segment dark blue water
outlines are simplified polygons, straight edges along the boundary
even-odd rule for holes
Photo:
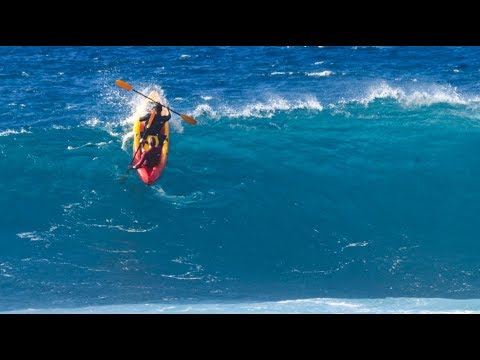
[[[415,47],[1,47],[0,52],[0,202],[0,311],[19,311],[25,309],[57,309],[140,304],[191,304],[214,303],[228,312],[233,304],[264,302],[266,308],[285,301],[316,298],[349,299],[421,298],[433,312],[436,305],[431,298],[480,299],[480,250],[478,220],[480,212],[480,48]],[[140,96],[115,87],[115,79],[125,79],[141,92],[159,91],[174,110],[194,116],[199,124],[193,127],[176,116],[171,119],[170,152],[166,171],[156,184],[148,188],[132,172],[124,183],[118,181],[131,161],[132,123],[143,102]],[[380,303],[375,311],[387,310],[391,303]]]

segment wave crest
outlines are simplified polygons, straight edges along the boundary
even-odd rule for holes
[[[325,70],[325,71],[318,72],[314,72],[306,73],[307,76],[324,77],[330,76],[335,74],[334,72],[329,70]]]
[[[196,107],[193,113],[193,116],[197,117],[202,115],[217,119],[221,117],[234,118],[239,118],[243,117],[248,118],[252,117],[265,118],[272,118],[277,111],[289,111],[301,109],[308,110],[322,111],[323,107],[316,97],[312,96],[309,96],[304,99],[293,100],[287,100],[283,98],[271,98],[266,103],[258,102],[241,107],[234,108],[229,106],[222,106],[217,109],[212,108],[209,104],[201,104]]]
[[[366,95],[358,99],[354,99],[353,101],[366,105],[378,99],[393,99],[405,106],[429,106],[435,104],[444,103],[452,105],[466,105],[480,100],[476,97],[469,98],[460,94],[455,87],[448,85],[436,85],[424,86],[419,88],[409,89],[403,89],[399,87],[394,87],[385,82],[383,82],[378,85],[373,86],[368,89]]]
[[[25,130],[27,129],[22,128],[18,130],[15,130],[9,129],[2,131],[0,131],[0,136],[7,136],[15,134],[31,133],[32,132]]]

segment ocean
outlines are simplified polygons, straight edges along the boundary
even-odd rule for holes
[[[480,180],[480,47],[245,47],[131,47],[38,46],[32,47],[0,47],[0,282],[0,312],[29,313],[198,313],[463,313],[480,312]],[[152,186],[144,185],[133,171],[120,182],[132,158],[132,121],[142,111],[143,97],[115,86],[115,79],[123,79],[145,94],[156,89],[173,110],[195,117],[199,124],[192,126],[174,114],[170,122],[170,144],[168,162],[162,177]]]

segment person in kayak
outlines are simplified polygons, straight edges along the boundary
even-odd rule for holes
[[[147,114],[139,119],[140,122],[144,122],[147,121],[144,126],[148,125],[148,121],[152,112],[156,112],[150,126],[148,126],[145,133],[145,130],[139,134],[141,137],[140,144],[143,144],[145,138],[146,138],[150,135],[154,135],[158,136],[160,142],[162,136],[160,133],[165,123],[171,119],[171,114],[167,109],[167,115],[162,115],[163,106],[157,103],[150,113]]]
[[[137,169],[143,166],[149,169],[151,169],[159,164],[162,152],[163,143],[166,138],[166,136],[160,133],[159,138],[159,146],[156,146],[156,142],[154,137],[150,137],[148,140],[148,143],[151,147],[147,150],[142,149],[143,152],[141,157],[138,162],[129,168]]]

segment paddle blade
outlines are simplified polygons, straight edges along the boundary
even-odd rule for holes
[[[195,119],[184,114],[180,114],[181,118],[185,121],[193,125],[196,125],[197,123],[197,121]]]
[[[131,90],[134,88],[131,85],[122,80],[119,79],[115,81],[116,85],[126,90]]]

